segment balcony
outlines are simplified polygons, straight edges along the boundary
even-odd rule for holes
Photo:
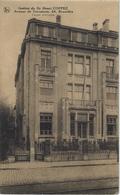
[[[55,67],[54,66],[50,68],[45,68],[47,69],[40,67],[39,72],[40,77],[41,76],[45,76],[54,77],[55,75]]]
[[[106,81],[110,81],[114,82],[118,81],[119,76],[117,75],[119,74],[114,74],[106,73]]]
[[[80,109],[78,108],[83,109],[81,108],[86,109],[95,109],[96,107],[96,101],[82,100],[70,100],[69,98],[69,107],[71,108]]]

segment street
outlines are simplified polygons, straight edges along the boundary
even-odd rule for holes
[[[70,165],[66,166],[64,162],[62,164],[58,162],[56,167],[56,163],[51,163],[51,167],[49,162],[44,164],[46,165],[40,167],[40,163],[36,163],[36,167],[31,165],[31,168],[23,167],[21,169],[19,165],[16,169],[15,167],[3,169],[0,170],[0,189],[1,193],[60,193],[73,193],[71,192],[80,193],[82,189],[82,191],[90,191],[94,189],[95,190],[102,190],[104,189],[110,191],[110,188],[112,188],[111,192],[112,191],[116,191],[118,186],[118,164],[114,162],[111,164],[106,164],[102,162],[100,163],[102,164],[91,164],[93,163],[87,165],[87,163],[84,165],[75,164],[71,165],[72,163]]]

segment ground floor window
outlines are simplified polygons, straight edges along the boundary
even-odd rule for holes
[[[53,114],[51,113],[40,113],[40,134],[43,135],[51,135],[52,133],[52,124]]]
[[[78,113],[77,116],[77,131],[78,137],[83,138],[87,138],[87,125],[88,127],[87,118],[87,114]]]
[[[94,136],[94,116],[95,115],[91,114],[89,116],[89,136],[92,137]]]
[[[71,136],[75,136],[75,113],[71,113],[70,116],[70,132]]]
[[[107,115],[107,135],[116,135],[116,126],[117,118],[118,117],[114,116]]]
[[[78,137],[83,138],[87,138],[87,123],[85,122],[78,122],[77,125]]]
[[[87,136],[92,137],[94,137],[94,124],[95,120],[94,119],[95,115],[91,113],[90,114],[84,113],[70,113],[70,135],[73,136],[78,136],[80,138],[87,138]]]

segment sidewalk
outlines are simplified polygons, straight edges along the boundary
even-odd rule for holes
[[[18,163],[4,164],[0,164],[0,186],[24,185],[27,184],[53,183],[60,182],[64,183],[65,182],[72,182],[92,180],[102,179],[106,179],[111,178],[111,179],[118,178],[118,165],[115,160],[97,160],[95,161],[81,161],[53,162],[33,162],[29,163],[29,162]]]
[[[91,166],[104,165],[108,165],[117,164],[117,160],[115,159],[108,159],[106,160],[92,160],[76,161],[67,161],[51,162],[39,161],[27,162],[23,162],[7,163],[3,162],[3,164],[1,161],[0,166],[0,170],[13,169],[32,169],[48,167],[64,167],[81,166],[89,166],[87,165]]]

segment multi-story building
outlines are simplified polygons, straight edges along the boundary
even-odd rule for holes
[[[24,140],[26,146],[30,140],[30,148],[33,154],[34,152],[34,142],[39,143],[45,140],[55,140],[55,141],[63,139],[68,140],[76,139],[81,140],[86,140],[113,139],[117,138],[118,114],[118,50],[118,33],[114,31],[109,30],[109,19],[104,20],[102,29],[98,29],[98,23],[93,23],[93,30],[90,30],[79,28],[62,25],[60,16],[56,16],[56,23],[43,21],[35,19],[29,20],[24,40],[23,41],[21,49],[21,53],[18,58],[17,70],[15,80],[17,95],[16,109],[17,113],[17,123],[18,127],[17,131],[19,140]]]

